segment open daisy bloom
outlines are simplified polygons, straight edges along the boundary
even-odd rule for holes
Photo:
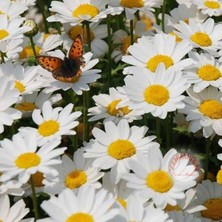
[[[42,222],[47,222],[51,221],[58,222],[64,221],[69,222],[77,221],[92,222],[106,222],[113,218],[114,216],[118,214],[118,209],[115,209],[112,207],[115,201],[112,195],[107,192],[106,190],[102,189],[96,192],[92,187],[83,187],[78,190],[78,192],[74,192],[68,189],[65,190],[58,195],[58,197],[52,195],[49,201],[44,201],[41,205],[44,211],[48,214],[50,218],[47,218],[37,221]]]
[[[54,177],[57,173],[57,171],[51,167],[62,162],[58,157],[63,154],[66,148],[60,148],[54,149],[60,144],[60,140],[56,139],[48,143],[43,146],[38,148],[37,141],[35,133],[29,133],[29,135],[24,137],[20,134],[15,134],[12,139],[13,140],[5,139],[1,142],[0,157],[0,171],[4,173],[2,175],[0,178],[1,181],[6,181],[18,176],[18,180],[22,183],[26,183],[30,178],[30,176],[38,171],[44,174],[54,175]]]
[[[44,181],[45,186],[45,190],[47,193],[54,194],[58,194],[62,192],[63,190],[68,189],[75,190],[75,192],[78,188],[86,186],[90,186],[96,189],[101,188],[101,184],[98,180],[103,177],[104,173],[100,172],[100,169],[92,166],[92,160],[83,158],[83,154],[84,150],[83,149],[79,149],[74,153],[73,158],[73,160],[68,157],[67,155],[63,155],[62,158],[62,164],[56,166],[56,168],[58,172],[58,178],[55,178],[54,181],[49,179]]]
[[[187,91],[189,97],[186,97],[184,101],[186,105],[184,109],[179,110],[179,112],[186,114],[186,120],[190,122],[189,128],[189,132],[190,131],[194,133],[201,129],[203,130],[203,136],[206,138],[216,134],[218,135],[222,135],[222,102],[221,100],[222,96],[222,92],[220,91],[216,88],[212,87],[209,87],[204,90],[198,94],[199,93],[195,93],[190,87]]]
[[[136,114],[141,115],[146,113],[150,113],[154,116],[162,119],[166,118],[168,112],[171,112],[184,107],[185,105],[183,102],[184,97],[182,94],[189,86],[186,81],[182,76],[182,73],[173,69],[166,70],[163,64],[160,64],[157,68],[155,74],[146,69],[140,70],[142,69],[137,68],[130,70],[134,75],[129,75],[125,78],[125,82],[126,86],[123,87],[129,99],[119,103],[122,105],[127,105],[130,109],[134,110]]]
[[[102,169],[111,169],[111,173],[112,179],[115,183],[119,182],[122,176],[130,170],[129,164],[128,164],[131,159],[135,159],[139,153],[146,154],[149,149],[153,149],[155,147],[159,147],[159,143],[153,142],[155,136],[144,137],[148,129],[146,126],[138,127],[136,126],[130,127],[126,120],[122,120],[116,125],[110,121],[105,123],[105,132],[97,128],[92,129],[92,133],[95,139],[90,142],[85,148],[86,152],[84,156],[87,158],[94,158],[93,166],[98,167]]]
[[[92,22],[98,22],[101,18],[106,18],[107,14],[111,13],[113,11],[111,8],[107,9],[106,10],[105,6],[108,2],[108,0],[85,0],[77,1],[67,0],[63,2],[56,1],[52,1],[50,10],[57,13],[56,14],[51,16],[46,19],[50,22],[52,22],[59,21],[63,23],[67,23],[69,22],[72,26],[80,24],[85,21]]]
[[[171,168],[171,164],[172,164],[177,153],[176,149],[171,149],[163,156],[159,148],[151,148],[146,156],[139,156],[137,161],[134,160],[129,162],[129,164],[133,172],[125,175],[124,178],[128,181],[127,186],[136,190],[139,194],[144,200],[152,200],[156,206],[161,208],[165,208],[167,204],[173,205],[173,206],[177,204],[177,199],[183,199],[185,196],[184,191],[195,185],[196,183],[195,179],[197,178],[198,174],[194,165],[188,165],[189,159],[177,159],[176,166]]]
[[[34,122],[38,125],[37,129],[29,127],[24,127],[19,129],[19,131],[23,133],[21,134],[27,135],[31,132],[35,132],[37,136],[37,140],[39,145],[42,145],[49,141],[53,141],[55,139],[60,139],[61,141],[61,136],[64,135],[74,135],[77,133],[72,129],[74,128],[80,123],[77,121],[75,121],[82,113],[78,111],[76,112],[72,112],[74,105],[70,103],[66,107],[62,108],[60,107],[52,108],[52,104],[48,101],[47,101],[42,105],[42,110],[36,109],[33,112],[32,117]],[[42,116],[41,114],[42,111]]]

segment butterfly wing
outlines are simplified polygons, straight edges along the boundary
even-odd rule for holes
[[[59,69],[60,69],[60,68],[63,64],[63,60],[57,57],[47,56],[37,56],[36,59],[39,64],[45,69],[46,69],[51,72],[53,73],[54,72]]]
[[[69,51],[69,59],[74,60],[79,59],[83,59],[83,41],[81,35],[77,35],[77,36],[74,40],[72,45]]]

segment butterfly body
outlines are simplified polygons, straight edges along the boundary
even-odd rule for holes
[[[77,81],[80,77],[82,73],[81,66],[85,65],[84,64],[83,55],[83,50],[82,39],[80,35],[78,35],[74,41],[69,51],[69,56],[62,59],[57,57],[47,56],[39,56],[36,58],[39,64],[44,68],[51,72],[52,72],[53,77],[57,80],[63,82],[73,83]]]

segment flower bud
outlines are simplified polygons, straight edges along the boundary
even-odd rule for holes
[[[38,27],[36,23],[32,20],[27,20],[23,23],[23,27],[24,26],[30,27],[30,31],[25,32],[24,35],[28,37],[32,37],[36,35],[38,32]]]

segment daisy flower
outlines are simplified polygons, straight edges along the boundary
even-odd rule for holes
[[[26,219],[23,220],[23,219],[29,212],[30,211],[29,208],[26,208],[25,203],[22,199],[17,202],[11,207],[10,206],[10,200],[8,196],[9,195],[3,195],[1,196],[0,197],[0,207],[1,205],[0,212],[0,217],[2,221],[7,222],[34,222],[34,218]]]
[[[55,179],[59,182],[53,182],[53,180],[45,180],[42,182],[46,185],[44,190],[48,193],[53,194],[58,194],[60,193],[67,188],[72,190],[76,190],[81,187],[87,186],[91,186],[96,189],[101,188],[101,184],[98,180],[103,177],[104,173],[100,172],[100,169],[92,166],[92,160],[83,158],[83,154],[84,150],[82,149],[78,149],[74,154],[72,159],[67,156],[68,155],[63,155],[62,160],[62,164],[57,166],[56,168],[59,174],[58,175],[59,179]]]
[[[222,1],[220,0],[192,0],[191,2],[195,5],[196,5],[199,10],[204,14],[209,15],[210,17],[214,16],[218,16],[222,15]]]
[[[60,144],[60,140],[56,139],[40,147],[37,146],[37,142],[36,135],[30,131],[28,135],[23,137],[20,133],[16,134],[12,137],[12,140],[7,139],[1,140],[0,157],[0,171],[4,173],[0,176],[0,181],[6,181],[18,176],[18,180],[22,183],[26,183],[30,178],[30,176],[38,171],[43,173],[47,175],[47,174],[57,176],[57,172],[52,166],[56,165],[61,163],[61,161],[58,157],[63,154],[66,148],[60,148],[54,149]]]
[[[134,18],[134,14],[138,11],[144,12],[150,14],[150,11],[154,11],[153,7],[158,8],[162,5],[163,1],[161,0],[113,0],[108,4],[114,7],[120,7],[122,8],[122,12],[125,8],[126,18],[131,20]]]
[[[206,53],[203,53],[199,54],[196,52],[190,52],[189,55],[190,58],[193,59],[195,65],[192,69],[188,69],[184,71],[184,76],[188,81],[191,84],[193,84],[193,88],[194,92],[198,93],[200,92],[209,86],[212,86],[218,88],[222,88],[222,66],[216,58],[210,54]]]
[[[7,16],[8,20],[11,20],[15,19],[20,18],[20,15],[28,9],[25,5],[26,4],[21,4],[17,2],[14,2],[10,0],[2,0],[4,1],[0,1],[0,14],[3,14]]]
[[[25,4],[27,7],[32,6],[36,4],[36,0],[12,0],[14,1],[21,4]]]
[[[53,1],[51,2],[51,6],[50,11],[57,13],[47,18],[48,22],[53,22],[57,21],[63,23],[69,23],[73,26],[78,25],[85,21],[92,22],[97,22],[102,19],[107,17],[107,14],[112,13],[113,9],[112,8],[106,9],[105,7],[108,2],[108,0],[84,0],[78,1],[66,0],[65,2]]]
[[[154,73],[160,63],[163,63],[167,69],[170,67],[176,70],[182,70],[192,65],[192,60],[188,58],[189,59],[183,59],[188,52],[192,49],[191,45],[186,41],[184,41],[177,43],[175,36],[163,34],[157,34],[152,38],[148,36],[144,36],[138,40],[138,42],[129,47],[128,50],[131,55],[123,56],[122,61],[123,61],[129,64],[137,67],[146,68],[150,71]],[[124,73],[130,73],[132,67],[128,67],[124,69]]]
[[[219,92],[217,88],[211,87],[209,87],[199,93],[195,93],[191,88],[187,90],[187,94],[190,96],[184,99],[185,104],[185,108],[178,111],[185,114],[186,114],[186,120],[190,122],[188,130],[194,133],[201,129],[203,130],[203,135],[206,139],[207,138],[216,133],[218,135],[222,135],[222,103],[221,99],[222,97],[222,93],[220,90]]]
[[[113,45],[116,46],[112,52],[111,56],[115,63],[119,62],[122,58],[124,55],[128,54],[128,49],[131,44],[131,37],[125,30],[121,30],[121,29],[113,33],[112,42],[113,40]],[[136,41],[139,36],[138,36],[136,32],[134,35],[134,41]]]
[[[37,55],[43,54],[48,52],[56,48],[61,45],[63,41],[62,42],[61,36],[56,34],[51,34],[39,33],[33,37],[33,40],[35,44],[35,50]],[[34,56],[34,53],[32,48],[30,44],[30,40],[28,37],[24,37],[24,40],[21,46],[22,48],[22,49],[19,55],[19,59],[23,60]]]
[[[158,117],[162,119],[166,118],[168,112],[171,112],[184,107],[185,105],[183,101],[184,97],[182,94],[189,86],[186,81],[182,76],[182,72],[171,69],[165,70],[164,64],[160,64],[157,68],[154,75],[150,70],[144,69],[142,70],[138,68],[133,70],[133,75],[128,75],[125,79],[125,86],[123,87],[129,99],[120,103],[122,105],[128,105],[130,109],[134,110],[136,114],[141,115],[147,113],[151,113],[154,117]]]
[[[96,121],[100,119],[104,119],[104,122],[111,121],[115,122],[113,123],[117,123],[122,119],[126,119],[129,123],[135,121],[133,120],[141,119],[141,116],[137,116],[133,110],[131,110],[126,106],[120,106],[119,108],[118,104],[122,101],[128,99],[124,92],[123,88],[119,87],[116,89],[112,87],[113,88],[109,88],[109,94],[101,94],[92,97],[93,99],[96,103],[96,107],[89,108],[88,112],[89,112],[88,116],[94,116],[90,118],[89,117],[89,121]]]
[[[80,123],[77,121],[75,121],[82,113],[78,111],[76,112],[72,112],[74,105],[70,103],[66,106],[64,108],[60,107],[52,108],[52,104],[48,101],[46,101],[43,105],[41,110],[39,109],[35,109],[32,114],[33,121],[38,125],[38,128],[24,127],[22,127],[18,130],[23,133],[21,134],[27,135],[31,133],[29,132],[34,132],[37,136],[37,140],[39,145],[42,145],[49,141],[53,141],[55,139],[60,139],[61,141],[61,136],[64,135],[74,135],[77,133],[72,129],[74,128]]]
[[[40,74],[37,72],[39,71],[37,66],[28,67],[24,68],[25,67],[19,64],[15,65],[14,65],[11,63],[5,63],[7,64],[2,64],[0,67],[0,75],[8,76],[6,77],[13,81],[14,81],[14,86],[16,90],[20,93],[20,95],[30,94],[34,92],[39,90],[42,86],[43,79],[41,82]],[[38,77],[38,81],[36,80]]]
[[[170,212],[169,215],[169,219],[171,219],[175,222],[203,222],[202,220],[196,217],[191,214],[187,214],[185,215],[181,212],[173,211],[175,212]]]
[[[200,204],[206,207],[206,209],[200,212],[195,213],[195,215],[201,219],[201,221],[205,222],[209,222],[213,221],[216,222],[220,222],[222,219],[222,212],[220,208],[222,203],[222,186],[215,182],[212,182],[208,180],[204,180],[201,184],[199,183],[196,188],[196,200],[197,204]]]
[[[14,85],[13,81],[9,81],[9,80],[5,78],[5,76],[0,73],[0,80],[1,84],[0,91],[0,132],[1,134],[4,130],[4,125],[10,126],[12,125],[14,120],[20,119],[22,114],[21,112],[13,108],[11,108],[11,106],[20,100],[19,93],[14,87]]]
[[[130,170],[129,164],[128,164],[131,159],[136,159],[136,157],[139,153],[146,154],[149,149],[153,149],[155,147],[159,147],[159,143],[153,142],[155,136],[144,137],[148,129],[146,126],[138,127],[136,126],[130,127],[127,121],[123,119],[119,121],[117,125],[110,121],[104,124],[105,128],[105,132],[97,128],[92,129],[92,134],[96,138],[85,147],[86,151],[84,157],[89,158],[94,158],[93,166],[106,170],[111,168],[112,179],[115,183],[119,182],[122,176]]]
[[[96,59],[91,60],[91,59],[93,55],[91,52],[89,52],[83,55],[83,57],[85,62],[85,66],[81,68],[82,72],[80,76],[76,76],[78,77],[72,83],[66,82],[62,82],[55,79],[50,72],[44,69],[42,69],[42,73],[43,77],[45,80],[45,84],[47,87],[43,90],[47,93],[52,92],[56,90],[62,89],[62,90],[66,91],[71,88],[76,94],[81,95],[83,91],[87,91],[90,89],[88,84],[94,82],[101,77],[99,73],[102,71],[98,69],[92,69],[99,61],[100,60]],[[54,56],[62,59],[66,56],[60,51],[56,51],[52,53],[49,55]]]
[[[195,179],[197,178],[198,174],[194,165],[190,164],[188,159],[178,159],[174,168],[171,169],[173,159],[178,152],[174,149],[170,149],[163,157],[161,152],[159,148],[153,148],[149,150],[147,155],[140,155],[136,161],[134,160],[130,161],[129,164],[133,172],[134,173],[129,173],[124,176],[124,179],[128,181],[127,186],[136,190],[143,199],[147,200],[151,199],[157,207],[164,209],[168,203],[173,206],[177,204],[177,199],[183,199],[185,196],[184,191],[194,186],[196,183]]]
[[[49,215],[49,218],[38,220],[40,222],[48,222],[53,221],[55,222],[68,221],[101,222],[106,222],[113,218],[114,216],[118,214],[118,209],[114,209],[112,206],[115,201],[112,195],[107,192],[106,190],[102,189],[96,192],[96,190],[91,187],[82,187],[76,192],[71,191],[73,190],[67,189],[65,190],[57,196],[51,196],[50,200],[44,201],[41,205],[42,209]]]
[[[202,23],[198,23],[193,19],[189,19],[189,23],[183,22],[185,21],[180,21],[180,23],[176,25],[175,26],[178,31],[178,32],[175,33],[178,34],[181,38],[186,40],[190,42],[193,46],[195,48],[200,48],[214,55],[217,55],[216,51],[221,48],[222,44],[222,24],[215,24],[214,20],[211,17],[204,22]]]
[[[105,56],[105,55],[108,51],[108,47],[107,43],[103,39],[107,37],[107,25],[103,24],[95,23],[91,23],[90,26],[90,33],[91,51],[93,54],[94,59],[95,58],[101,58]],[[87,33],[85,25],[84,28],[80,25],[72,26],[69,24],[64,24],[64,28],[66,33],[68,33],[63,36],[64,40],[64,48],[68,50],[69,50],[71,44],[78,34],[82,34],[80,35],[83,36],[83,42],[86,43],[88,42],[88,38],[86,34]]]
[[[46,93],[42,91],[40,93],[36,92],[31,93],[33,94],[23,95],[21,101],[18,103],[16,103],[15,108],[23,113],[23,117],[26,117],[31,115],[35,108],[36,109],[42,109],[42,107],[45,101],[49,101],[52,104],[56,103],[62,99],[62,98],[61,94],[58,94]]]

